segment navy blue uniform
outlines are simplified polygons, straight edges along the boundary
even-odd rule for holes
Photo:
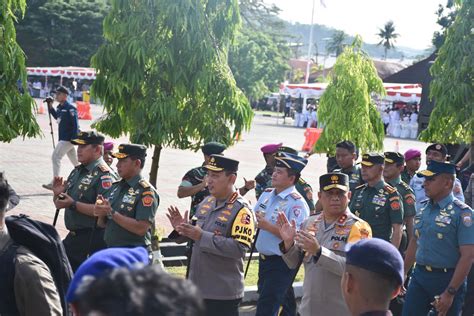
[[[72,105],[66,101],[64,103],[57,106],[57,110],[51,107],[49,111],[54,118],[58,121],[59,127],[58,129],[59,133],[59,141],[69,141],[73,139],[77,138],[78,130],[78,120],[77,109]]]

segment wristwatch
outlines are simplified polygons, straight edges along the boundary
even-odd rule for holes
[[[112,220],[113,215],[115,212],[116,211],[112,209],[111,212],[110,211],[107,215],[107,218],[110,220]]]
[[[448,287],[447,292],[449,294],[454,296],[457,292],[457,290],[453,287]]]

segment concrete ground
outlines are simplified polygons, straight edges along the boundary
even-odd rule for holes
[[[0,170],[4,170],[11,185],[21,197],[21,202],[11,213],[22,213],[27,214],[36,219],[52,223],[55,211],[51,192],[42,188],[41,184],[48,183],[52,177],[51,153],[53,149],[48,118],[47,114],[38,114],[37,119],[44,136],[32,139],[17,138],[10,143],[0,143]],[[243,186],[243,178],[252,179],[264,166],[264,161],[259,148],[264,144],[282,142],[286,145],[300,150],[304,142],[304,129],[291,126],[291,120],[284,124],[282,119],[259,115],[255,115],[250,131],[243,133],[242,140],[226,151],[225,155],[240,160],[238,186]],[[201,153],[188,150],[179,150],[171,148],[164,148],[161,155],[158,176],[157,190],[160,196],[160,204],[157,214],[157,222],[163,227],[166,232],[170,232],[170,226],[165,215],[167,207],[171,205],[177,205],[182,211],[189,208],[190,198],[181,199],[177,198],[176,193],[182,177],[186,171],[202,163],[203,158]],[[312,155],[309,160],[308,166],[303,170],[303,178],[312,185],[314,191],[318,190],[318,177],[326,171],[326,160],[325,155]],[[402,153],[409,148],[417,148],[423,151],[427,144],[413,140],[386,138],[384,142],[385,150],[394,150],[398,148]],[[60,173],[66,178],[73,166],[65,155]],[[91,110],[94,120],[102,114],[102,106],[92,105]],[[57,227],[61,235],[65,236],[66,232],[61,212]],[[144,173],[147,178],[151,162],[152,150],[150,147]],[[85,130],[90,128],[91,121],[80,120],[80,129]],[[255,195],[253,191],[245,195],[255,204]],[[127,141],[127,137],[113,140],[117,144]],[[55,139],[57,139],[57,124],[53,121]]]

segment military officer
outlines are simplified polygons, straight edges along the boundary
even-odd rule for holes
[[[94,131],[85,131],[78,134],[77,138],[71,141],[73,144],[78,145],[77,152],[78,159],[81,164],[73,169],[66,181],[61,177],[55,177],[53,182],[54,202],[58,209],[65,208],[65,224],[69,232],[63,242],[67,254],[74,272],[79,266],[90,254],[106,247],[103,239],[104,235],[104,229],[96,226],[96,219],[94,215],[94,206],[98,196],[106,194],[112,186],[112,183],[116,180],[108,165],[104,161],[102,157],[104,136]]]
[[[455,198],[452,192],[455,180],[455,165],[443,162],[431,161],[427,169],[418,173],[425,178],[424,187],[429,200],[415,218],[415,236],[409,246],[405,260],[405,275],[416,259],[416,264],[409,285],[405,300],[403,315],[426,315],[433,304],[439,315],[459,315],[462,307],[466,285],[466,278],[474,259],[474,238],[473,213],[469,206]]]
[[[349,179],[350,192],[354,196],[355,188],[364,183],[361,174],[361,168],[356,164],[357,156],[357,149],[355,145],[350,141],[342,141],[336,144],[336,160],[338,165],[340,168],[333,171],[336,172],[340,172],[348,175]]]
[[[420,212],[424,202],[428,200],[428,198],[425,193],[424,184],[425,178],[423,177],[414,176],[410,182],[410,186],[413,190],[416,198],[416,208],[417,212]],[[446,162],[448,152],[445,144],[435,143],[428,146],[425,152],[426,154],[426,160],[427,166],[431,161]],[[456,198],[464,202],[464,196],[462,191],[462,187],[461,183],[459,179],[455,178],[455,181],[453,189],[453,193]]]
[[[319,178],[320,190],[318,194],[319,200],[323,207],[322,214],[310,216],[303,224],[301,230],[297,233],[295,225],[290,223],[282,211],[278,214],[279,231],[283,241],[280,245],[284,260],[290,269],[296,269],[303,260],[305,271],[303,289],[303,295],[298,314],[302,316],[325,315],[350,315],[342,296],[341,287],[341,279],[345,265],[345,246],[356,242],[362,239],[371,237],[371,229],[369,224],[352,214],[348,208],[350,196],[349,185],[349,178],[346,174],[338,173],[330,173],[323,175]]]
[[[349,208],[355,215],[368,222],[372,229],[373,237],[391,241],[394,246],[398,248],[400,244],[402,234],[403,212],[403,207],[400,196],[396,189],[383,181],[382,177],[384,161],[384,156],[377,153],[370,153],[362,155],[362,179],[367,182],[356,189],[355,193],[350,203]]]
[[[403,221],[406,228],[406,236],[403,236],[401,244],[399,248],[402,253],[404,253],[409,242],[412,237],[413,231],[414,216],[416,215],[415,202],[415,197],[413,191],[408,184],[401,180],[401,173],[404,167],[404,156],[398,152],[384,152],[385,160],[383,174],[384,180],[390,185],[396,188],[401,197],[402,205],[403,203],[404,219]]]
[[[410,149],[405,152],[404,156],[405,162],[405,166],[403,172],[401,173],[401,177],[402,181],[408,184],[410,184],[410,182],[413,177],[419,169],[421,165],[421,152],[417,149]]]
[[[222,154],[226,147],[225,145],[217,142],[208,142],[201,149],[204,156],[204,162],[202,166],[191,169],[185,174],[180,185],[179,186],[177,194],[179,198],[191,197],[190,219],[196,210],[198,205],[210,194],[207,186],[206,175],[206,169],[204,166],[208,164],[209,158],[212,155]]]
[[[105,227],[104,239],[108,247],[135,247],[140,246],[146,248],[151,254],[151,228],[155,220],[155,216],[159,203],[159,197],[155,189],[148,181],[144,179],[141,173],[145,163],[146,153],[146,146],[135,144],[121,144],[118,148],[118,152],[112,154],[113,157],[118,159],[117,168],[121,180],[115,183],[104,199],[98,199],[96,203],[95,214],[100,219],[99,223]]]
[[[258,287],[259,297],[257,304],[256,315],[274,316],[282,305],[284,315],[296,315],[296,306],[292,283],[298,269],[289,269],[282,258],[282,253],[279,247],[280,242],[282,241],[277,223],[278,212],[284,212],[287,218],[295,221],[295,225],[299,229],[302,223],[309,216],[309,208],[299,192],[295,189],[295,185],[298,181],[301,172],[306,165],[307,160],[294,154],[279,152],[275,158],[276,162],[272,177],[272,188],[268,188],[259,198],[254,208],[260,231],[256,243],[256,247],[260,255],[259,262],[259,272]]]
[[[255,179],[256,185],[255,189],[256,193],[257,201],[265,189],[272,187],[271,179],[275,165],[275,156],[277,152],[284,152],[293,154],[298,156],[298,151],[292,148],[286,146],[282,146],[282,142],[278,144],[269,144],[261,147],[261,151],[263,152],[266,163],[266,167],[259,173]],[[313,192],[312,188],[301,176],[295,186],[297,190],[303,197],[308,205],[311,213],[315,210],[315,206],[313,198]]]
[[[210,155],[206,168],[208,175],[208,187],[211,195],[205,198],[198,208],[194,217],[195,221],[195,226],[187,221],[187,214],[182,215],[176,207],[171,206],[167,215],[174,229],[170,237],[178,242],[184,242],[188,240],[195,240],[191,258],[190,273],[189,277],[196,284],[205,303],[207,311],[206,315],[214,316],[221,315],[238,316],[238,308],[244,294],[243,264],[246,252],[250,249],[255,231],[254,218],[246,200],[241,197],[234,187],[237,175],[239,161],[219,155]]]

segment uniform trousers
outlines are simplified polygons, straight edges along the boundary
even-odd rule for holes
[[[104,239],[104,229],[100,228],[96,228],[95,230],[91,229],[83,229],[69,232],[69,233],[63,241],[64,246],[72,269],[75,272],[82,263],[92,254],[102,249],[107,248]]]
[[[222,300],[204,299],[206,310],[206,316],[220,316],[224,315],[235,316],[239,316],[239,306],[242,299],[230,300]]]
[[[265,256],[261,255],[259,259],[259,271],[258,288],[259,298],[257,302],[256,316],[273,316],[277,315],[284,316],[292,316],[296,315],[296,304],[294,292],[292,284],[297,273],[298,269],[289,269],[281,256]],[[282,308],[281,313],[279,313],[280,307]]]
[[[442,294],[447,288],[454,273],[454,269],[448,269],[447,272],[441,271],[427,271],[426,268],[417,265],[412,275],[406,295],[402,315],[404,316],[427,315],[432,307],[431,303],[435,300],[434,296]],[[464,282],[458,290],[453,300],[451,307],[446,316],[458,316],[461,310],[466,289],[466,283]]]
[[[76,150],[73,144],[69,141],[64,141],[60,140],[57,144],[53,152],[52,157],[53,172],[53,176],[56,177],[60,175],[61,160],[66,154],[75,168],[79,163],[77,157]]]

